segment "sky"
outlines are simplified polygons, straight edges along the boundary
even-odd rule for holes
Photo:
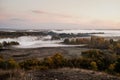
[[[120,0],[0,0],[0,28],[23,29],[120,29]]]

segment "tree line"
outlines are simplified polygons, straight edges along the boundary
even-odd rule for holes
[[[112,39],[106,39],[102,37],[97,37],[93,36],[90,38],[73,38],[69,39],[69,38],[64,39],[63,43],[66,44],[75,44],[73,45],[85,44],[85,47],[95,49],[105,49],[109,51],[111,51],[111,53],[113,53],[120,54],[120,40],[115,41]]]
[[[1,49],[14,45],[19,45],[19,42],[15,41],[9,41],[11,42],[3,41],[4,42],[0,43],[0,49]]]

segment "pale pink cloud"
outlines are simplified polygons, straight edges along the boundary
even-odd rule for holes
[[[46,12],[39,10],[40,11],[36,10],[32,10],[33,13],[40,14],[48,14],[50,13]]]
[[[120,28],[120,22],[118,22],[107,20],[91,20],[93,21],[89,21],[87,24],[95,27],[96,28],[104,28],[102,29],[107,28],[105,29],[109,28],[113,29],[113,28],[117,29]]]
[[[4,14],[0,13],[0,21],[4,21],[10,17],[10,15],[6,14]]]
[[[92,23],[91,24],[97,25],[110,26],[114,26],[119,23],[117,22],[111,21],[105,20],[107,21],[103,20],[94,20],[90,22]]]
[[[100,27],[105,28],[116,28],[116,29],[120,27],[120,22],[105,20],[101,20],[86,18],[80,16],[78,17],[73,15],[67,14],[65,14],[61,13],[63,14],[51,12],[39,10],[32,10],[32,13],[27,12],[23,14],[14,14],[0,13],[0,22],[6,21],[7,24],[7,21],[16,22],[16,24],[19,23],[23,23],[30,24],[28,23],[32,24],[45,23],[59,23],[76,24],[82,26],[93,26],[97,28],[102,28]]]
[[[51,13],[43,11],[40,11],[36,10],[38,11],[33,11],[33,13],[39,14],[41,15],[34,15],[36,16],[30,15],[32,16],[28,18],[31,18],[31,22],[38,23],[61,23],[76,24],[82,26],[88,26],[92,28],[102,28],[100,27],[105,28],[110,28],[108,27],[112,28],[113,28],[113,27],[117,29],[118,27],[119,29],[120,23],[118,22],[106,20],[100,20],[87,18],[81,17],[76,17],[69,15],[63,14],[65,15],[61,14]]]
[[[59,16],[55,16],[45,15],[29,15],[25,17],[32,23],[76,23],[76,19],[74,18],[67,18],[63,17],[65,18]]]
[[[39,10],[32,10],[33,13],[40,14],[44,14],[54,16],[65,18],[80,18],[78,17],[67,14],[56,13],[50,12]]]

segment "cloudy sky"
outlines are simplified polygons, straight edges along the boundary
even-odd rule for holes
[[[0,28],[27,29],[68,29],[120,29],[120,0],[0,0]]]

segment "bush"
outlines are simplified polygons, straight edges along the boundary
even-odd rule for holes
[[[57,53],[58,54],[53,55],[51,58],[53,62],[55,68],[62,67],[63,66],[64,58],[61,54]]]
[[[13,45],[19,45],[19,43],[15,41],[10,41],[12,42],[8,42],[8,44]]]
[[[7,47],[8,45],[9,44],[5,41],[2,43],[3,47]]]
[[[65,39],[63,43],[68,44],[70,43],[69,39]]]
[[[81,58],[81,60],[80,64],[81,68],[90,69],[90,62],[93,60],[86,58]]]
[[[48,66],[37,66],[36,69],[39,70],[48,70],[49,69]]]
[[[116,62],[115,65],[115,71],[119,73],[120,73],[120,57],[119,57]]]
[[[81,55],[84,57],[89,58],[96,60],[98,59],[102,59],[103,54],[104,53],[99,50],[89,50],[87,51],[83,51]]]
[[[76,45],[83,44],[88,44],[90,41],[90,39],[84,38],[78,38],[68,39],[69,38],[65,39],[63,43],[68,44],[72,44]]]
[[[120,43],[118,43],[114,45],[114,52],[119,55],[120,55]]]
[[[116,55],[108,53],[105,53],[99,50],[90,50],[82,52],[82,56],[86,58],[90,58],[91,60],[96,62],[97,65],[99,70],[104,70],[108,68],[110,64],[114,63],[116,61],[117,57]]]
[[[2,49],[3,45],[2,47],[2,43],[0,43],[0,49]]]
[[[91,42],[89,43],[89,47],[92,48],[104,49],[108,49],[110,44],[110,41],[109,40],[105,40],[103,37],[99,37],[93,36],[91,38]]]
[[[20,67],[26,69],[26,70],[35,69],[36,66],[38,66],[40,61],[36,59],[28,59],[30,60],[26,60],[24,61],[19,63]]]
[[[5,63],[4,59],[0,58],[0,68],[3,69],[5,68],[4,62]]]
[[[43,65],[50,67],[48,68],[53,68],[54,64],[53,66],[53,61],[51,57],[47,57],[49,58],[44,58],[43,63]]]
[[[12,58],[8,60],[7,63],[8,64],[7,67],[9,69],[14,69],[19,68],[19,66],[17,62],[13,59]]]
[[[90,64],[92,70],[97,70],[98,68],[96,62],[92,61]]]
[[[113,63],[114,64],[110,64],[107,71],[111,74],[113,74],[115,71],[114,72],[115,68],[115,64]]]

